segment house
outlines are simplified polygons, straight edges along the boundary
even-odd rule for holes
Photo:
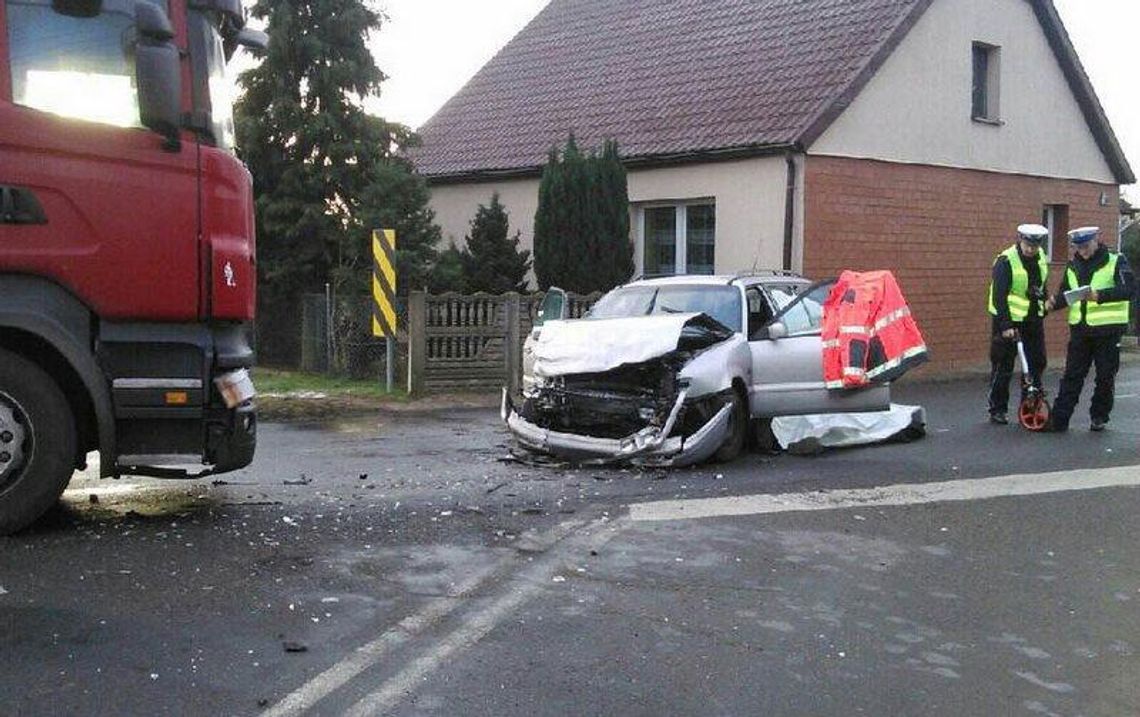
[[[639,272],[732,272],[757,267],[794,269],[814,278],[834,275],[844,268],[895,270],[932,348],[936,368],[947,372],[987,362],[986,295],[992,258],[1012,242],[1017,224],[1041,221],[1053,230],[1050,254],[1058,270],[1068,254],[1064,236],[1068,227],[1100,225],[1111,243],[1117,243],[1119,185],[1136,181],[1051,0],[553,0],[420,130],[423,145],[412,158],[432,187],[432,205],[446,235],[461,242],[477,206],[498,191],[526,245],[531,242],[539,176],[548,151],[574,133],[581,147],[599,146],[605,138],[617,139],[629,171],[632,241]],[[1064,322],[1053,320],[1049,331],[1052,354],[1063,353]]]

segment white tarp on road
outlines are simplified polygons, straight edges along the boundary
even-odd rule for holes
[[[890,410],[880,412],[785,416],[772,419],[772,431],[776,439],[783,448],[793,450],[797,444],[809,446],[814,449],[833,447],[845,447],[872,444],[898,437],[913,439],[925,434],[925,410],[920,406],[891,404]]]

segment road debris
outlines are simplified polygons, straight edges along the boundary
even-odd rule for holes
[[[300,653],[307,652],[308,648],[306,644],[294,641],[284,641],[282,646],[285,652],[290,653]]]

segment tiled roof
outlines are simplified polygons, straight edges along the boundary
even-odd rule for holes
[[[572,131],[582,147],[598,147],[605,138],[617,139],[625,162],[677,160],[693,156],[755,152],[794,145],[809,146],[853,99],[934,0],[551,0],[548,6],[420,129],[423,146],[409,153],[421,173],[432,178],[458,178],[521,173],[541,167],[551,146],[563,144]],[[1100,148],[1122,185],[1136,180],[1051,0],[1029,0]]]
[[[595,147],[608,137],[618,139],[623,157],[631,159],[794,144],[804,138],[881,54],[888,53],[931,0],[554,0],[420,130],[424,145],[411,155],[421,173],[433,177],[535,168],[544,164],[548,150],[574,132],[583,147]]]

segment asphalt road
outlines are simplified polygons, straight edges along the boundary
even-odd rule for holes
[[[1118,403],[1109,432],[1089,433],[1082,406],[1068,435],[1037,435],[984,423],[984,380],[899,384],[895,400],[926,406],[929,434],[919,442],[829,452],[816,457],[749,455],[731,464],[679,471],[576,469],[505,462],[507,439],[494,411],[403,412],[316,426],[264,425],[256,464],[219,482],[99,481],[77,476],[62,505],[31,531],[0,543],[0,715],[311,714],[447,715],[678,714],[850,715],[1140,715],[1140,556],[1132,533],[1140,507],[1140,363],[1129,362],[1118,381]]]

